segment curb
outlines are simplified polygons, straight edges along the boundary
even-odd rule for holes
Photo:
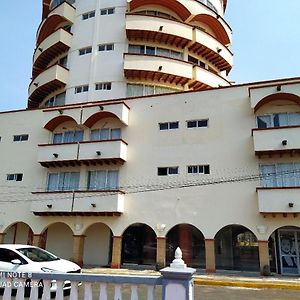
[[[220,280],[208,279],[194,278],[194,284],[198,285],[213,286],[225,286],[236,287],[255,288],[259,288],[264,289],[262,288],[277,289],[278,289],[300,290],[300,283],[282,282],[269,282],[265,281],[261,282],[255,281],[249,281],[227,280]]]

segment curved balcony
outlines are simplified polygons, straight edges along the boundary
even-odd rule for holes
[[[274,188],[270,187],[268,188],[258,187],[257,190],[258,200],[258,204],[259,212],[264,215],[271,214],[271,215],[282,214],[285,216],[288,214],[294,214],[294,216],[300,213],[300,187],[288,187],[278,188],[274,187]]]
[[[38,145],[38,161],[42,166],[47,168],[52,167],[60,167],[79,166],[84,165],[88,166],[93,165],[110,165],[123,164],[127,159],[127,143],[120,139],[116,140],[94,141],[86,141],[75,143],[51,144],[42,144]]]
[[[75,8],[67,2],[63,2],[62,4],[57,7],[49,13],[47,18],[42,21],[38,30],[37,35],[37,41],[36,43],[39,48],[40,43],[44,40],[50,35],[57,30],[57,29],[60,25],[72,24],[74,23],[75,15]]]
[[[230,84],[228,81],[219,75],[198,66],[194,66],[194,81],[188,86],[193,89],[196,90],[202,89],[206,87],[210,87],[214,88],[222,86],[229,86]]]
[[[32,199],[31,210],[35,215],[42,216],[76,216],[74,215],[83,216],[120,216],[124,211],[124,192],[117,190],[105,191],[107,190],[99,191],[91,191],[88,190],[84,191],[52,192],[32,192]]]
[[[40,74],[30,83],[29,88],[29,96],[28,107],[31,108],[37,107],[43,100],[47,96],[56,90],[64,87],[67,83],[69,74],[69,70],[59,65],[55,65],[50,67]]]
[[[39,46],[35,51],[33,58],[33,79],[44,70],[53,59],[61,54],[65,53],[71,46],[72,38],[72,34],[63,29],[59,29],[46,38]]]
[[[193,36],[193,28],[186,24],[172,20],[162,18],[153,16],[136,14],[126,14],[126,32],[128,40],[146,40],[155,41],[159,43],[168,44],[183,48],[192,40]]]
[[[191,80],[193,75],[193,67],[190,63],[183,61],[175,59],[165,57],[149,55],[137,54],[126,53],[124,60],[124,71],[126,79],[142,79],[156,81],[162,81],[165,83],[174,84],[183,86]]]
[[[300,132],[300,126],[285,126],[287,127],[264,128],[263,129],[257,128],[252,130],[253,139],[255,154],[258,156],[266,155],[270,156],[275,155],[289,154],[291,155],[300,153],[300,138],[299,140]]]

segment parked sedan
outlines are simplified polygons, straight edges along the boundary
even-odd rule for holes
[[[48,272],[80,273],[81,269],[78,265],[70,261],[60,258],[53,254],[47,251],[37,247],[27,245],[15,244],[0,244],[0,271],[8,272],[21,273]],[[56,292],[56,283],[52,282],[50,290],[52,292]],[[70,283],[65,281],[64,291],[70,290]],[[17,282],[11,286],[15,290],[18,286],[18,284]],[[25,294],[29,294],[30,288],[25,289]],[[1,284],[4,285],[3,281],[2,279]],[[43,288],[39,289],[41,294],[42,289]]]

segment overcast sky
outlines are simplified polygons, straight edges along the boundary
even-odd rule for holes
[[[228,0],[225,18],[233,30],[233,41],[232,50],[234,54],[234,66],[228,78],[237,83],[243,83],[282,78],[296,77],[300,76],[300,60],[299,56],[300,42],[300,0]],[[12,110],[26,107],[28,86],[30,81],[33,50],[35,46],[35,34],[41,19],[41,6],[42,0],[16,1],[10,1],[0,0],[1,40],[0,55],[0,83],[1,87],[0,100],[0,111]]]

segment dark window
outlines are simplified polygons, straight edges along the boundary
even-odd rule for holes
[[[188,120],[187,123],[187,128],[194,128],[199,127],[197,128],[204,127],[208,127],[208,119],[203,119],[199,120]]]
[[[158,176],[164,176],[178,174],[178,167],[158,167]]]
[[[19,259],[22,263],[23,264],[27,264],[26,260],[23,259],[23,258],[13,251],[8,249],[0,249],[0,261],[9,263],[13,260],[15,259]]]
[[[27,134],[23,134],[25,135],[14,135],[13,137],[13,141],[27,141],[29,137],[29,135]]]
[[[159,129],[162,130],[177,129],[179,128],[179,122],[177,121],[173,122],[167,122],[159,123]]]

